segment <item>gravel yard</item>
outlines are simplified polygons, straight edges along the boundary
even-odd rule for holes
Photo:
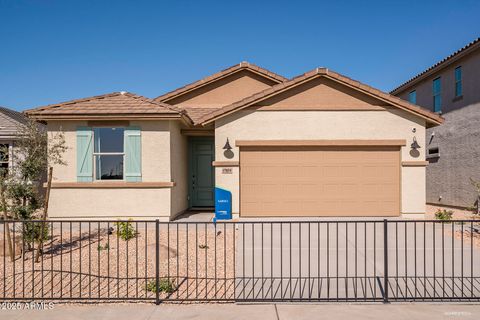
[[[39,263],[31,263],[34,259],[33,251],[26,252],[24,258],[17,254],[15,262],[10,262],[9,256],[0,257],[0,268],[3,274],[0,278],[0,296],[21,298],[84,299],[126,299],[137,298],[142,300],[155,299],[155,266],[156,252],[154,223],[133,222],[137,235],[128,241],[119,238],[116,229],[112,232],[113,223],[73,223],[65,222],[56,224],[49,230],[50,238],[44,245],[45,252]],[[233,299],[234,291],[234,224],[206,224],[160,224],[159,233],[159,255],[160,295],[161,299],[177,300],[202,299]],[[11,235],[18,237],[19,229],[17,225]],[[17,246],[22,246],[20,241]]]

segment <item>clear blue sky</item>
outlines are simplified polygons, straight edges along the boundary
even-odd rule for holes
[[[294,76],[319,66],[324,66],[383,90],[389,90],[480,35],[480,1],[471,0],[455,1],[300,1],[246,1],[188,1],[54,0],[0,0],[0,105],[20,110],[37,106],[116,91],[126,90],[150,97],[154,97],[232,65],[246,60],[288,77]]]

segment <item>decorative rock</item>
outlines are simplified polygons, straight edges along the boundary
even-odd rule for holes
[[[6,239],[0,239],[0,256],[9,256],[9,254],[8,243]],[[14,246],[15,256],[20,255],[22,250],[22,242],[20,237],[16,237],[16,242]]]

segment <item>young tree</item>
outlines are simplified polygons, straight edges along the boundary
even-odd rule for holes
[[[477,194],[477,198],[472,211],[477,214],[480,215],[480,181],[477,181],[472,178],[470,178],[470,181],[472,185],[475,189]],[[476,205],[476,209],[475,207]]]
[[[63,160],[62,155],[67,149],[63,133],[53,134],[49,137],[44,127],[38,123],[32,120],[28,120],[19,128],[18,139],[14,148],[11,161],[14,165],[0,175],[0,193],[3,210],[12,219],[27,220],[23,225],[21,230],[24,241],[30,250],[34,243],[48,237],[48,228],[44,228],[42,224],[36,224],[28,221],[37,218],[40,210],[43,206],[45,201],[42,183],[45,177],[47,168],[54,164],[66,164]]]

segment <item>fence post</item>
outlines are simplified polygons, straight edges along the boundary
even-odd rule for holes
[[[384,228],[383,226],[384,232],[383,231],[384,237],[384,298],[383,302],[385,303],[389,303],[388,294],[389,290],[388,269],[388,224],[387,219],[384,219]]]
[[[160,299],[159,292],[160,294],[159,287],[159,263],[160,265],[159,256],[159,219],[156,219],[155,224],[155,235],[156,233],[155,240],[155,284],[156,282],[155,289],[156,296],[155,300],[155,304],[158,305],[160,304]]]

